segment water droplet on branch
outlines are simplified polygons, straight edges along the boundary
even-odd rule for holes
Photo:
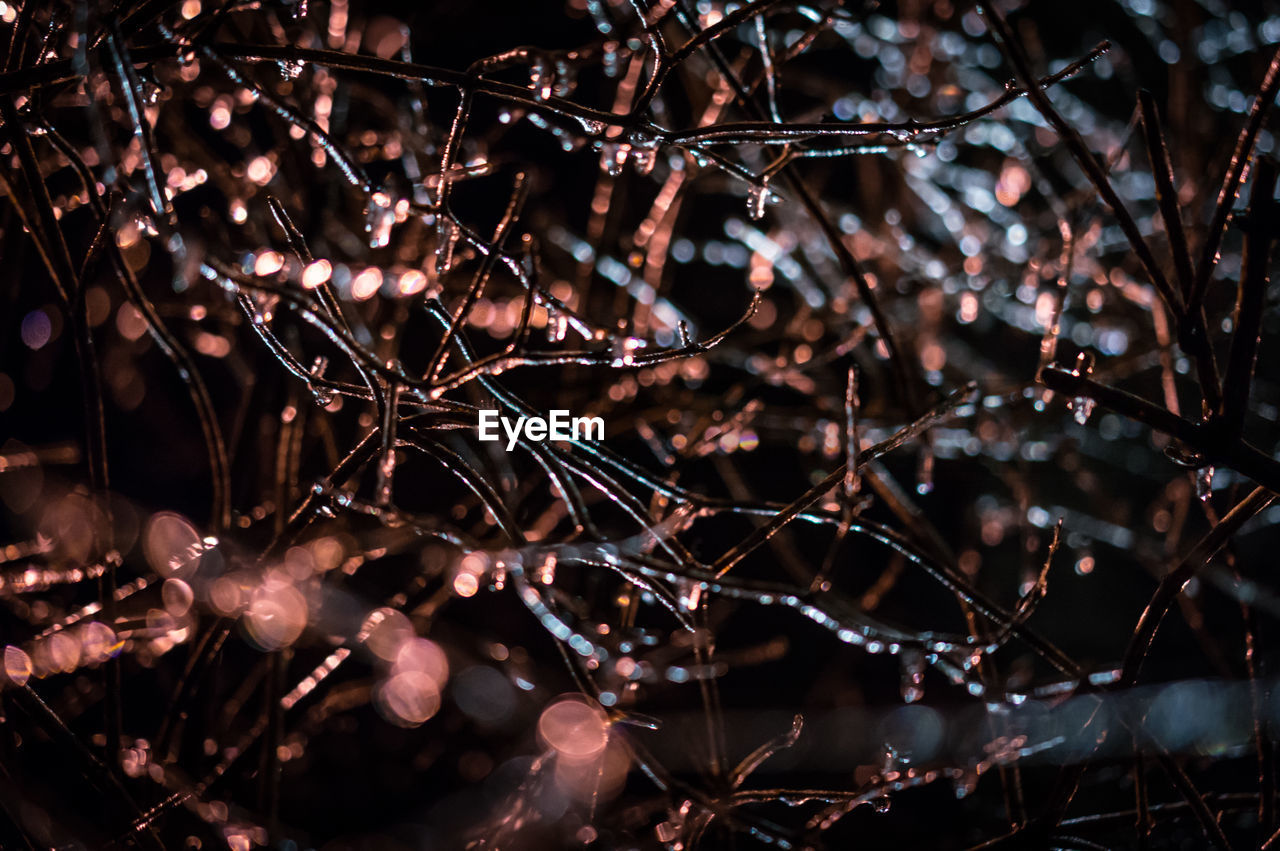
[[[767,182],[763,181],[759,184],[755,183],[750,184],[748,189],[747,210],[749,218],[753,220],[759,220],[763,217],[766,205],[772,197]]]

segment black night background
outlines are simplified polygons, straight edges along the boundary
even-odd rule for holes
[[[0,0],[0,849],[687,849],[1280,849],[1276,754],[1280,725],[1279,487],[1280,313],[1269,277],[1280,221],[1276,196],[1280,5],[1206,0],[845,2],[841,0],[568,0],[380,3],[357,0]],[[481,410],[516,418],[559,410],[604,420],[604,439],[479,441]]]

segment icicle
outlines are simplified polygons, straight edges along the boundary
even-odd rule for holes
[[[872,802],[875,813],[883,815],[889,813],[891,808],[891,800],[888,795],[876,797]]]
[[[917,483],[916,490],[919,495],[927,495],[933,491],[934,483],[934,463],[935,457],[932,449],[926,446],[921,451],[917,474]]]
[[[923,654],[917,649],[904,650],[900,655],[901,669],[901,677],[900,686],[902,699],[907,703],[914,703],[924,698],[924,688],[923,684],[925,665]]]
[[[556,313],[547,324],[547,337],[550,342],[563,342],[566,338],[568,327],[568,319],[566,315],[562,313]]]
[[[453,265],[455,248],[461,235],[460,231],[448,217],[440,217],[437,229],[436,262],[436,269],[438,274],[443,274],[449,271]]]
[[[639,148],[635,148],[632,152],[631,157],[633,167],[638,174],[646,175],[651,173],[656,162],[656,157],[655,152]]]
[[[677,321],[677,330],[681,348],[692,346],[692,340],[689,331],[688,322],[682,319]]]
[[[749,218],[753,220],[760,220],[764,214],[765,207],[769,200],[771,194],[766,181],[757,184],[753,183],[749,185],[747,209]]]
[[[656,163],[659,147],[657,139],[649,133],[637,131],[628,136],[633,166],[638,174],[646,175],[651,173]]]
[[[141,98],[144,103],[149,106],[153,106],[157,104],[163,91],[161,86],[150,80],[146,80],[141,83]],[[39,129],[43,132],[43,128]]]
[[[1082,426],[1087,424],[1095,407],[1095,402],[1090,398],[1082,396],[1078,396],[1073,399],[1071,405],[1075,422]]]
[[[386,507],[391,504],[394,475],[397,460],[395,451],[393,450],[384,453],[380,461],[378,471],[378,486],[376,496],[377,504],[381,507]]]
[[[325,408],[332,404],[335,398],[335,393],[329,388],[317,385],[312,385],[311,389],[316,403],[320,408]]]
[[[534,100],[540,102],[546,101],[552,96],[555,79],[554,71],[539,59],[532,64],[530,75],[530,87],[533,92]]]
[[[693,580],[682,578],[677,581],[676,586],[680,607],[690,612],[696,611],[700,603],[702,594],[702,584]]]
[[[1086,425],[1095,407],[1095,401],[1085,396],[1076,396],[1071,403],[1075,422],[1080,425]],[[1072,371],[1074,376],[1086,377],[1091,374],[1094,364],[1094,358],[1092,354],[1083,350],[1077,354],[1076,364]]]
[[[1180,466],[1197,470],[1204,466],[1204,458],[1180,442],[1175,440],[1165,448],[1164,454]]]
[[[305,62],[294,60],[277,60],[277,66],[282,76],[288,80],[293,80],[299,77],[305,66]]]
[[[369,236],[369,244],[371,248],[385,247],[390,241],[391,228],[395,221],[395,215],[394,206],[389,195],[381,191],[373,193],[365,211],[366,219],[366,231]]]
[[[843,483],[845,500],[851,504],[857,496],[861,486],[857,457],[860,451],[860,443],[857,430],[857,415],[860,402],[858,396],[857,372],[853,366],[848,369],[845,402],[846,426],[846,472]]]
[[[548,553],[542,563],[536,567],[533,573],[535,582],[545,585],[550,585],[554,583],[557,563],[557,557],[555,553]]]
[[[607,142],[601,146],[601,168],[607,175],[616,177],[621,174],[630,154],[630,145],[614,142]]]
[[[1092,373],[1095,362],[1094,356],[1090,352],[1082,350],[1078,353],[1075,365],[1071,373],[1076,376],[1088,377]]]
[[[311,389],[316,402],[321,408],[328,407],[334,400],[335,396],[334,391],[327,387],[312,384]],[[324,356],[316,356],[309,373],[314,379],[322,379],[328,365],[328,359]]]
[[[612,366],[617,367],[628,367],[634,365],[634,354],[637,349],[643,346],[644,341],[636,337],[615,338],[613,346],[613,357]]]
[[[1215,467],[1211,465],[1197,469],[1195,476],[1196,480],[1195,485],[1196,495],[1201,502],[1206,503],[1210,500],[1212,493],[1212,482],[1215,472]]]

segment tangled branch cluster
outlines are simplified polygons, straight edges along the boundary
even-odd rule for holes
[[[4,848],[847,847],[855,836],[876,847],[1143,847],[1184,842],[1271,847],[1278,833],[1268,635],[1280,605],[1262,555],[1275,530],[1277,384],[1265,357],[1278,332],[1267,280],[1278,219],[1269,112],[1280,85],[1280,17],[1248,16],[1217,3],[1109,5],[1091,33],[1036,5],[673,0],[411,10],[337,1],[0,3],[7,53],[0,79],[6,292],[0,409],[8,419],[0,468],[4,666],[0,841]],[[605,440],[480,442],[476,417],[489,408],[516,419],[562,409],[607,423]]]

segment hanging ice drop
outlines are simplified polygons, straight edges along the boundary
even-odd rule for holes
[[[368,234],[370,248],[376,248],[385,247],[390,241],[391,228],[395,221],[395,214],[391,198],[384,191],[373,192],[365,211],[366,217],[366,230]]]

